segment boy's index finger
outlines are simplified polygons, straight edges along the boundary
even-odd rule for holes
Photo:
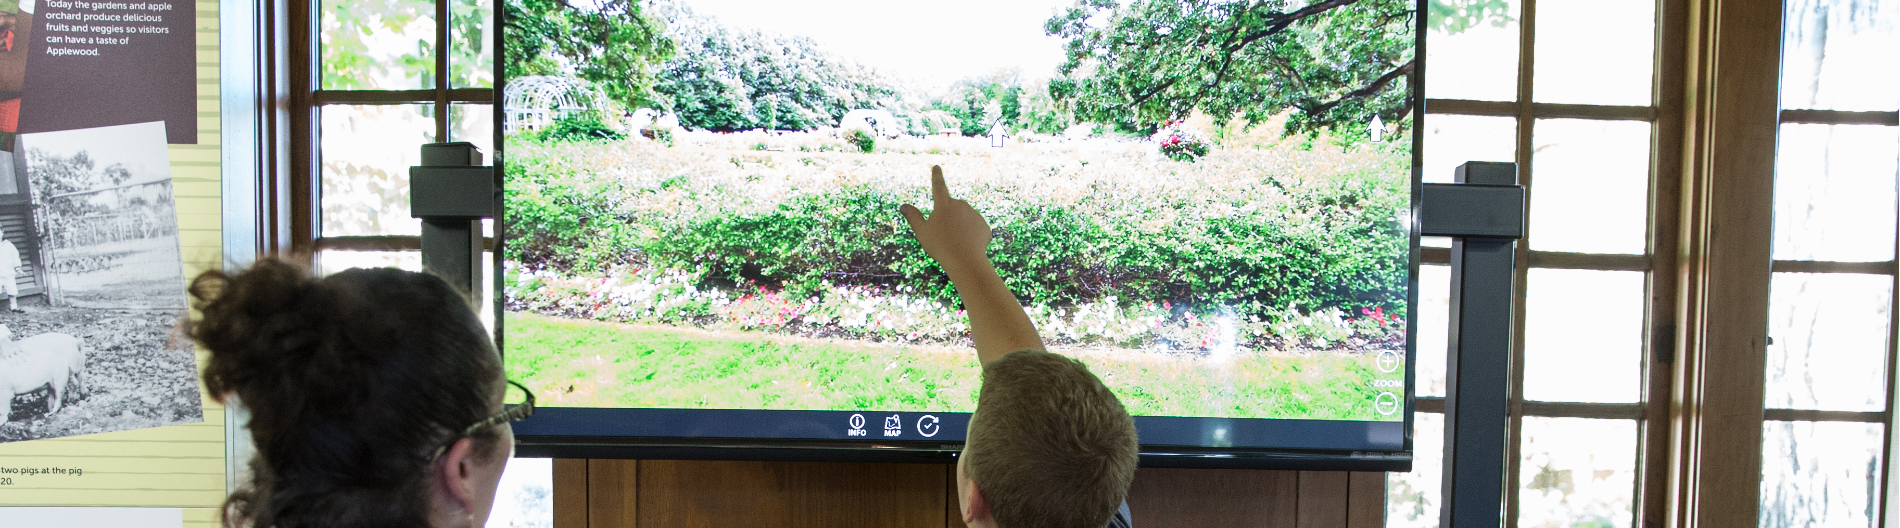
[[[944,179],[941,167],[932,165],[932,185],[934,204],[936,209],[940,209],[945,205],[952,201],[947,185]]]

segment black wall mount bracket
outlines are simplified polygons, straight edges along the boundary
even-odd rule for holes
[[[423,268],[427,272],[438,275],[455,287],[476,296],[485,294],[480,275],[484,245],[481,220],[495,217],[497,192],[493,167],[481,166],[482,152],[469,142],[424,144],[421,148],[422,165],[410,168],[411,214],[422,221],[421,247]]]
[[[1454,184],[1424,184],[1420,199],[1421,235],[1453,237],[1450,265],[1452,278],[1445,414],[1444,460],[1440,525],[1449,528],[1497,528],[1503,525],[1508,445],[1508,425],[1511,384],[1516,248],[1526,232],[1526,190],[1518,183],[1515,163],[1473,161],[1457,167]]]

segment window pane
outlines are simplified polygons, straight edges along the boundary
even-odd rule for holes
[[[1645,122],[1553,119],[1536,121],[1533,139],[1535,143],[1528,238],[1530,248],[1545,251],[1642,254],[1646,249],[1649,171],[1650,124]]]
[[[378,268],[391,267],[411,271],[421,271],[421,253],[414,251],[348,251],[326,250],[318,253],[317,266],[320,275],[326,276],[352,268]]]
[[[1537,401],[1620,403],[1639,401],[1642,360],[1645,273],[1641,272],[1551,269],[1530,269],[1526,288],[1524,398]]]
[[[1768,528],[1873,526],[1880,461],[1879,451],[1884,431],[1882,424],[1823,422],[1789,422],[1769,421],[1764,424],[1763,470],[1760,527]]]
[[[1429,114],[1424,121],[1425,129],[1422,180],[1429,183],[1451,183],[1455,181],[1454,172],[1457,167],[1469,161],[1490,161],[1515,162],[1516,142],[1516,118],[1505,117]]]
[[[1784,23],[1781,106],[1787,109],[1878,110],[1893,111],[1900,104],[1900,49],[1900,3],[1893,0],[1786,0]]]
[[[1533,82],[1534,102],[1650,106],[1653,63],[1655,0],[1543,0],[1536,3],[1535,72]]]
[[[553,526],[552,475],[552,458],[522,458],[518,457],[508,460],[496,489],[492,509],[487,525],[499,528],[545,528]]]
[[[1554,528],[1580,526],[1603,527],[1630,527],[1634,516],[1632,507],[1635,484],[1638,427],[1636,421],[1569,418],[1526,417],[1523,421],[1523,447],[1519,470],[1520,478],[1518,527],[1523,528]]]
[[[409,214],[409,168],[420,163],[420,146],[433,140],[435,125],[428,105],[339,106],[321,106],[321,158],[323,169],[321,184],[321,236],[420,235],[420,223]]]
[[[1775,273],[1771,283],[1770,341],[1767,362],[1765,402],[1766,407],[1858,411],[1879,411],[1885,408],[1885,359],[1888,340],[1892,277],[1881,275]]]
[[[1518,22],[1521,5],[1518,1],[1459,0],[1446,2],[1434,2],[1428,13],[1426,91],[1428,98],[1503,101],[1516,101],[1520,30]]]
[[[1415,384],[1415,395],[1443,397],[1446,393],[1446,371],[1447,367],[1450,281],[1449,267],[1441,265],[1420,265],[1418,280],[1419,288],[1416,325]]]
[[[1414,413],[1414,459],[1412,472],[1406,473],[1388,472],[1387,493],[1387,517],[1385,526],[1389,528],[1418,528],[1437,527],[1439,523],[1442,479],[1444,427],[1443,415],[1436,413]]]
[[[494,302],[497,301],[498,295],[494,288],[495,278],[494,253],[490,251],[484,251],[481,257],[481,279],[482,288],[481,293],[478,294],[481,300],[477,313],[485,328],[489,330],[492,334],[495,328],[494,320],[495,310]]]
[[[458,103],[451,105],[451,141],[466,141],[474,144],[483,153],[483,163],[492,165],[496,151],[493,147],[493,106],[488,104]]]
[[[1895,258],[1896,158],[1900,158],[1900,129],[1884,126],[1782,124],[1777,157],[1774,258],[1785,260],[1862,261],[1885,261]]]
[[[321,82],[322,89],[368,89],[391,90],[434,88],[435,62],[433,49],[435,37],[434,3],[429,0],[326,0],[320,2]]]
[[[451,86],[458,88],[474,87],[483,88],[493,87],[494,75],[493,0],[450,0],[451,21],[450,78]]]

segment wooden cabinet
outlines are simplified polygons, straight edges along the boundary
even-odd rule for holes
[[[962,528],[955,495],[953,465],[925,464],[832,463],[560,459],[554,463],[555,528],[798,527]],[[1384,473],[1364,473],[1246,470],[1141,469],[1128,497],[1136,527],[1188,526],[1318,528],[1376,528],[1384,525]]]

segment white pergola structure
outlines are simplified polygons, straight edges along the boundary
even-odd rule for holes
[[[583,112],[600,110],[606,107],[607,101],[604,94],[591,83],[581,79],[556,76],[528,76],[510,80],[504,87],[503,100],[504,118],[504,133],[538,130],[551,124],[556,120]]]

